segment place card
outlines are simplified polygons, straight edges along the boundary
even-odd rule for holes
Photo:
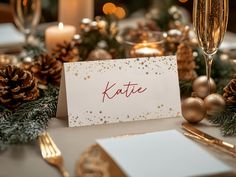
[[[151,177],[164,176],[168,177],[199,176],[215,176],[212,174],[219,174],[219,176],[224,176],[225,173],[232,171],[232,169],[215,158],[208,153],[199,146],[188,139],[182,134],[175,130],[167,130],[169,131],[156,132],[138,135],[126,136],[103,139],[97,140],[98,145],[106,152],[126,175],[130,177],[145,177],[143,176]]]
[[[176,56],[166,56],[164,57],[159,57],[141,58],[95,61],[64,63],[64,67],[59,95],[57,111],[57,117],[64,117],[68,116],[69,127],[92,125],[130,121],[177,117],[181,115],[180,96],[178,78]]]

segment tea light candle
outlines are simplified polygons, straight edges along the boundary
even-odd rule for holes
[[[66,25],[64,27],[63,23],[59,23],[58,26],[52,26],[47,28],[45,32],[45,41],[47,49],[51,52],[53,48],[55,48],[57,44],[62,43],[65,41],[71,41],[76,32],[76,28],[74,26]]]
[[[163,55],[163,52],[161,48],[156,45],[157,44],[144,42],[142,43],[136,44],[130,51],[131,58],[132,57],[148,57],[159,56]]]

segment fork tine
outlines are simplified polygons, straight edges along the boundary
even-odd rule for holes
[[[45,136],[45,135],[44,133],[41,137],[42,142],[44,146],[46,156],[44,157],[49,157],[53,155],[54,154],[53,151],[50,146],[49,146]]]
[[[43,140],[46,146],[46,151],[47,149],[48,156],[55,156],[56,154],[56,153],[49,140],[46,135],[46,134],[43,136]]]
[[[43,139],[42,136],[43,135],[39,136],[38,140],[39,142],[40,147],[42,156],[45,157],[47,156],[47,154],[46,150],[45,145],[42,139]]]
[[[56,166],[64,177],[69,177],[69,174],[66,170],[63,164],[63,157],[62,159],[61,153],[59,149],[54,142],[48,133],[45,132],[40,135],[39,134],[38,140],[40,145],[41,153],[44,159],[50,164]]]
[[[48,133],[47,134],[46,132],[45,137],[48,143],[51,148],[52,152],[53,150],[55,154],[59,156],[60,154],[61,156],[61,153],[59,149],[54,142]]]

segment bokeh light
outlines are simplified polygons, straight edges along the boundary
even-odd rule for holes
[[[118,19],[122,19],[125,18],[126,14],[125,9],[122,7],[117,7],[115,13],[115,14]]]
[[[108,2],[110,3],[105,3],[103,6],[103,13],[106,14],[114,14],[115,13],[117,8],[115,4]]]
[[[106,2],[103,6],[103,13],[107,15],[110,14],[111,14],[115,15],[118,19],[122,19],[125,18],[126,14],[126,12],[124,8],[119,6],[117,6],[113,3],[109,2],[107,4]]]

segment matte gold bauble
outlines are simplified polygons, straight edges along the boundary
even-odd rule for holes
[[[95,49],[91,51],[88,56],[87,60],[91,61],[98,60],[107,60],[112,59],[112,58],[111,54],[106,51],[107,50],[101,49]]]
[[[207,115],[211,116],[216,113],[219,112],[223,111],[225,106],[225,102],[223,97],[221,95],[214,93],[209,95],[204,99],[204,103],[207,111]]]
[[[193,92],[196,92],[197,96],[201,98],[205,98],[208,94],[208,90],[207,77],[205,76],[200,76],[194,80],[192,87]],[[210,77],[211,93],[214,93],[216,90],[216,85],[213,79],[211,78]]]
[[[182,114],[185,119],[189,122],[192,123],[196,123],[201,121],[204,117],[206,113],[206,108],[205,110],[204,102],[203,100],[199,98],[189,97],[183,101],[181,107],[182,105]]]

